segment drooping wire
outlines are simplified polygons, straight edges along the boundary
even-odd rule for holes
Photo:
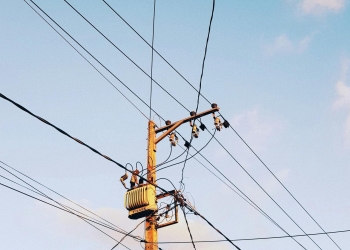
[[[111,158],[101,153],[95,149],[76,138],[70,135],[61,129],[42,118],[41,117],[34,114],[27,109],[21,105],[8,98],[1,93],[0,94],[0,98],[2,98],[6,100],[25,112],[36,118],[42,122],[54,128],[61,133],[66,136],[74,140],[80,144],[88,148],[95,153],[114,163],[121,168],[130,173],[134,173],[133,172],[129,170],[124,166]],[[147,182],[157,188],[167,193],[168,193],[168,191],[153,183],[147,180],[144,180]],[[138,174],[137,175],[139,177],[143,177]]]
[[[167,158],[161,163],[155,166],[156,169],[158,166],[166,164],[170,157],[171,157],[172,151],[173,146],[170,144],[170,152]]]
[[[145,105],[148,107],[150,106],[143,100],[133,91],[122,81],[110,70],[103,64],[94,56],[83,46],[72,36],[64,29],[52,18],[42,9],[32,0],[30,0],[39,10],[67,35],[80,47],[99,64],[127,89]],[[97,71],[117,90],[127,99],[129,99],[110,81],[85,57],[61,34],[37,11],[25,0],[23,1],[38,15],[62,38],[80,55]],[[148,121],[148,117],[144,114],[129,100],[128,100],[131,104],[141,112],[145,117]],[[155,114],[159,115],[153,108],[152,110]]]
[[[114,43],[105,35],[98,29],[84,16],[75,8],[66,0],[63,0],[80,16],[92,27],[100,34],[114,47],[124,56],[133,64],[140,70],[149,78],[151,78],[151,76],[143,69],[133,60]],[[180,102],[170,93],[163,87],[154,79],[153,78],[153,82],[158,86],[173,99],[180,105],[189,112],[191,112]],[[33,3],[33,0],[29,0],[32,1]]]
[[[156,170],[158,171],[174,166],[182,163],[186,163],[189,160],[194,157],[199,153],[205,148],[206,148],[211,141],[214,137],[216,131],[215,130],[214,134],[204,146],[194,154],[182,161],[166,166],[163,167]],[[185,149],[187,150],[184,150],[184,152],[187,152],[187,157],[189,153],[189,149]],[[180,136],[182,137],[181,134]]]
[[[0,160],[0,164],[1,163],[7,167],[20,174],[25,177],[41,186],[50,191],[56,194],[62,198],[70,202],[84,210],[92,214],[100,219],[113,226],[117,228],[122,231],[126,232],[126,231],[112,223],[105,219],[101,217],[95,213],[71,200],[57,192],[51,189],[45,185],[37,181],[20,171],[7,164]],[[3,168],[6,172],[7,170]],[[78,212],[82,214],[84,213]],[[21,185],[23,188],[24,186]],[[83,215],[87,216],[86,214]],[[1,168],[3,167],[1,166],[0,166]],[[35,191],[33,190],[32,190],[33,192]],[[17,184],[19,185],[21,184]],[[29,190],[31,190],[30,188]]]
[[[249,149],[268,170],[268,171],[272,173],[275,178],[292,197],[309,216],[318,226],[324,233],[325,231],[321,226],[311,215],[302,205],[291,193],[282,183],[278,178],[267,166],[261,159],[245,141],[231,125],[230,126],[230,127],[235,133]],[[187,83],[204,99],[210,104],[212,103],[199,91],[170,63],[154,48],[153,49],[157,55],[173,69],[183,80]],[[150,48],[151,46],[147,41],[147,40],[140,35],[121,15],[104,0],[103,1],[120,19],[139,36]],[[328,238],[340,249],[341,249],[331,237],[327,234]],[[219,114],[221,115],[220,111]]]
[[[208,44],[209,40],[211,27],[214,13],[215,5],[215,0],[213,0],[213,3],[211,16],[209,25],[207,38],[206,41],[205,50],[202,65],[200,80],[199,88],[198,93],[197,104],[196,109],[196,113],[197,113],[199,105],[199,100],[201,93],[202,81],[204,70],[205,61],[206,57]]]
[[[65,207],[64,211],[68,212],[69,210],[71,211],[75,211],[71,213],[79,217],[86,218],[90,219],[88,220],[99,225],[115,231],[121,233],[120,231],[113,227],[92,217],[81,212],[69,206],[65,205],[63,206]],[[37,191],[27,187],[23,185],[4,176],[0,175],[1,178],[6,179],[6,180],[15,184],[36,194],[49,199],[49,198],[45,196],[45,195]],[[75,214],[77,213],[82,214],[80,215],[79,215]],[[50,200],[54,201],[51,197]],[[123,231],[124,231],[123,229],[119,229]],[[125,230],[124,234],[127,232]]]
[[[257,182],[254,178],[238,161],[221,143],[214,135],[214,138],[217,142],[229,155],[242,169],[259,187],[279,208],[299,229],[305,234],[307,234],[306,233],[292,217],[283,209],[261,185]],[[320,249],[322,249],[311,237],[307,237]],[[207,131],[211,134],[209,130]]]
[[[45,15],[59,27],[69,36],[81,47],[91,56],[102,66],[110,73],[130,91],[137,97],[147,106],[149,106],[140,98],[129,88],[118,78],[109,70],[98,60],[89,52],[79,43],[68,33],[60,26],[48,15],[37,5],[31,0],[31,2],[35,4]],[[153,109],[151,110],[154,112],[156,112]],[[182,106],[187,110],[183,105],[180,106]]]
[[[153,48],[154,44],[154,40],[155,22],[156,4],[156,0],[154,0],[153,17],[152,37],[152,43],[151,60],[151,72],[150,77],[151,75],[150,90],[150,110],[149,119],[151,119],[151,115],[152,99],[152,94],[153,76],[153,56],[154,52]]]
[[[95,69],[103,78],[125,98],[131,105],[135,108],[148,120],[148,118],[136,105],[119,90],[103,73],[99,70],[82,54],[62,35],[45,19],[44,19],[42,15],[35,10],[26,0],[23,1],[38,15],[52,28],[55,32],[71,46],[79,55]]]
[[[89,224],[104,234],[117,242],[119,241],[117,240],[111,236],[94,225],[90,223],[88,218],[83,218],[85,217],[76,214],[70,211],[45,201],[21,191],[6,185],[2,183],[0,183],[0,185],[7,188],[11,190],[19,193],[26,196],[41,202],[66,212],[77,216],[78,217],[82,218],[85,222]],[[123,246],[125,247],[130,250],[132,250],[124,245]],[[99,224],[97,222],[91,221],[92,222]]]
[[[183,213],[187,227],[191,240],[192,244],[194,249],[196,249],[193,239],[193,237],[190,229],[189,226],[187,219],[187,216],[184,209],[186,208],[182,207],[181,209],[183,212]]]
[[[288,236],[276,236],[266,237],[246,238],[227,240],[204,240],[194,241],[194,243],[215,243],[231,241],[231,242],[246,241],[266,240],[277,239],[281,239],[301,237],[306,237],[307,235],[316,236],[329,234],[348,233],[350,232],[350,229],[346,230],[342,230],[316,233],[301,234]],[[158,242],[158,244],[190,244],[193,242],[189,241],[175,241],[171,242]]]

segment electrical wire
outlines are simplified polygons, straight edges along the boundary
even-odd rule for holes
[[[92,27],[101,35],[114,47],[124,56],[131,62],[140,70],[149,78],[151,79],[151,76],[143,69],[133,60],[114,43],[105,35],[98,29],[84,16],[75,8],[66,0],[63,0],[80,16]],[[164,88],[153,78],[152,81],[171,97],[174,100],[185,109],[189,112],[191,112],[180,102],[170,93]],[[29,0],[32,1],[33,3],[33,0]]]
[[[244,241],[250,241],[263,240],[280,239],[284,239],[292,237],[306,237],[307,235],[316,236],[329,234],[348,233],[350,232],[350,229],[346,230],[343,230],[315,233],[302,234],[287,236],[276,236],[266,237],[246,238],[239,239],[225,240],[204,240],[194,241],[194,243],[215,243],[231,241],[233,242]],[[189,241],[175,241],[171,242],[158,242],[158,244],[190,244],[193,242]]]
[[[324,233],[325,231],[321,226],[302,205],[291,193],[278,178],[268,167],[255,152],[245,141],[231,125],[228,126],[234,131],[234,132],[242,141],[257,158],[274,177],[283,187],[292,197],[299,205],[308,215],[318,226]],[[154,48],[153,47],[154,52],[165,62],[187,83],[188,84],[198,93],[198,98],[200,95],[204,99],[210,104],[212,103],[199,91],[167,60]],[[103,1],[120,19],[139,36],[150,48],[151,46],[147,41],[147,40],[140,35],[121,15],[104,0]],[[328,238],[340,249],[341,249],[331,237],[327,234]],[[219,114],[221,115],[220,111]]]
[[[187,217],[183,206],[181,209],[183,212],[183,213],[187,227],[191,240],[192,244],[194,249],[196,249],[193,239],[193,237],[190,229],[189,226],[187,219]]]
[[[205,60],[206,58],[207,50],[210,34],[211,27],[214,13],[215,5],[215,0],[213,0],[212,12],[211,15],[208,31],[206,42],[204,55],[202,65],[200,80],[199,88],[198,93],[197,103],[196,110],[195,112],[197,113],[199,105],[199,99],[201,94],[202,82],[203,75],[204,71]]]
[[[151,61],[151,74],[150,91],[150,114],[149,119],[151,119],[151,115],[152,99],[152,94],[153,72],[153,56],[154,52],[153,48],[154,44],[154,33],[155,21],[156,5],[156,0],[154,0],[153,18],[153,22],[152,35],[152,44]]]
[[[214,135],[214,138],[217,142],[230,156],[242,169],[259,187],[279,208],[299,229],[305,234],[307,234],[306,233],[292,217],[276,202],[268,192],[264,189],[244,167],[238,161],[221,143]],[[311,237],[307,237],[320,249],[322,249]],[[209,130],[207,131],[211,134]]]
[[[108,234],[103,231],[92,224],[90,223],[88,218],[84,218],[85,217],[76,214],[68,210],[66,210],[62,208],[45,201],[30,195],[25,193],[21,191],[6,185],[2,183],[0,183],[0,185],[7,188],[12,190],[13,191],[20,193],[26,196],[34,199],[41,202],[56,208],[66,212],[77,216],[83,218],[84,221],[85,221],[92,226],[114,240],[118,242],[117,240]],[[132,250],[124,245],[123,246],[125,247],[130,250]],[[92,221],[90,222],[97,223],[93,221]]]
[[[30,0],[40,11],[56,25],[67,35],[80,47],[99,64],[117,80],[126,88],[145,105],[149,108],[150,108],[148,104],[144,101],[133,91],[122,81],[110,70],[103,64],[94,56],[83,46],[73,37],[64,29],[52,18],[42,9],[32,0]],[[131,102],[113,83],[109,80],[85,57],[61,34],[37,11],[25,0],[23,1],[38,15],[62,38],[80,55],[99,73],[121,94],[136,108],[144,115],[148,121],[148,117]],[[152,110],[153,112],[158,115],[158,114],[153,108]]]
[[[131,105],[135,108],[148,120],[149,120],[147,116],[128,98],[106,77],[103,73],[99,70],[82,54],[62,35],[42,16],[25,0],[23,1],[38,15],[52,28],[55,32],[71,46],[78,54],[94,68],[103,78],[125,98]]]
[[[89,210],[73,201],[55,191],[46,186],[30,177],[22,172],[16,169],[0,160],[0,163],[20,174],[25,177],[43,187],[52,192],[56,194],[62,198],[70,202],[88,212],[92,214],[102,220],[114,227],[117,228],[122,231],[126,232],[126,231],[105,219],[101,217],[95,213]],[[6,171],[9,172],[1,166],[0,167],[2,168]],[[36,192],[34,190],[28,189],[31,190],[32,192]],[[82,214],[84,213],[78,212]],[[21,185],[23,188],[24,186]],[[83,215],[87,216],[86,214]],[[21,184],[17,184],[19,185]],[[26,186],[25,188],[27,188]],[[13,173],[12,174],[13,176]]]
[[[91,218],[91,217],[70,207],[59,202],[50,197],[43,192],[36,188],[32,185],[27,182],[18,176],[7,169],[0,165],[0,169],[1,168],[8,173],[24,183],[30,187],[34,189],[33,191],[32,189],[22,186],[24,185],[18,184],[18,183],[8,179],[8,178],[2,176],[2,177],[27,189],[40,195],[41,196],[46,198],[54,202],[64,208],[64,209],[69,211],[74,210],[74,211],[84,215]],[[100,221],[93,218],[93,220],[95,220],[100,223],[98,224],[104,226],[110,229],[116,229]],[[124,235],[126,231],[118,227],[117,228],[119,229],[114,231],[120,231],[120,230],[124,231]],[[109,223],[113,225],[113,224],[109,222]]]
[[[42,118],[41,117],[34,114],[27,109],[21,105],[8,98],[1,93],[0,92],[0,97],[10,102],[17,107],[27,113],[36,118],[42,122],[54,128],[61,133],[66,136],[74,140],[80,144],[88,148],[95,153],[114,163],[118,166],[126,171],[130,172],[132,174],[133,172],[129,170],[124,166],[111,158],[101,153],[95,149],[76,138],[70,135],[61,129]],[[169,192],[166,190],[151,182],[145,179],[145,181],[159,189],[167,193]],[[137,176],[141,178],[141,177],[143,177],[138,174]]]
[[[110,71],[102,64],[90,53],[82,46],[72,37],[61,27],[49,16],[38,6],[31,0],[31,2],[35,4],[40,10],[58,26],[68,35],[80,46],[88,53],[98,62],[108,71],[117,79],[126,87],[135,95],[140,99],[134,92],[130,89],[121,81]],[[144,104],[148,106],[144,101],[142,101]],[[154,111],[153,108],[152,110]],[[181,106],[183,106],[182,104]]]
[[[189,160],[194,157],[198,154],[205,148],[206,148],[211,141],[214,137],[213,134],[212,136],[209,140],[200,150],[196,151],[196,153],[192,155],[188,158],[187,158],[184,160],[167,166],[162,167],[162,168],[156,170],[158,171],[174,166],[180,164],[184,162],[185,163]],[[185,152],[187,151],[188,152],[187,155],[188,157],[189,151],[188,153],[189,149],[186,149]],[[214,134],[215,136],[215,131]]]

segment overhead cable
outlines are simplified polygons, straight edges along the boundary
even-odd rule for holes
[[[230,125],[229,126],[234,132],[242,141],[257,158],[282,186],[291,196],[298,204],[308,215],[318,226],[324,233],[326,233],[324,229],[322,227],[311,215],[306,209],[287,188],[278,178],[268,167],[256,153],[245,141],[234,128]],[[167,60],[154,48],[153,47],[154,52],[165,62],[187,83],[204,99],[210,104],[212,103],[199,91]],[[149,47],[151,47],[150,43],[148,43],[146,39],[139,34],[123,17],[109,4],[104,0],[103,1],[121,20],[139,36]],[[341,249],[333,239],[327,234],[328,238],[340,249]],[[218,113],[223,117],[220,112]]]

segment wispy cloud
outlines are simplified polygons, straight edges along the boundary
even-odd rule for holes
[[[301,0],[300,4],[299,2],[299,7],[304,14],[314,14],[318,15],[323,14],[329,12],[337,12],[345,7],[345,0]]]
[[[263,45],[263,50],[266,55],[271,56],[277,54],[284,54],[301,53],[305,51],[309,46],[313,38],[316,33],[313,33],[299,40],[293,41],[285,34],[279,35],[281,36],[276,37],[272,43]]]
[[[350,147],[350,87],[346,83],[348,71],[349,71],[350,59],[347,59],[343,61],[342,66],[342,70],[340,79],[336,84],[336,90],[338,97],[334,103],[333,102],[333,107],[336,109],[342,109],[346,110],[347,114],[346,123],[345,121],[344,129],[344,133],[346,146]]]

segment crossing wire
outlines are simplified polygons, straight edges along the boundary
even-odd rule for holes
[[[44,11],[37,5],[32,1],[34,4],[39,9],[53,22],[64,32],[74,41],[85,51],[93,58],[103,67],[111,74],[122,84],[133,94],[139,99],[147,106],[149,107],[149,105],[145,102],[123,82],[117,77],[107,68],[95,57],[84,47],[66,31],[56,22]],[[73,45],[68,42],[55,28],[45,20],[41,14],[39,13],[31,6],[24,0],[46,23],[50,25],[50,27],[54,29],[56,33],[57,33],[66,41],[81,55],[82,55],[80,52],[75,49]],[[275,222],[273,222],[273,223],[278,225],[287,235],[288,233]],[[162,117],[153,109],[151,110],[155,113],[160,117]],[[91,62],[90,62],[85,58],[89,63],[89,64],[93,66]],[[183,151],[186,152],[186,150]],[[216,176],[215,173],[214,176]],[[97,70],[95,67],[94,68]],[[112,85],[115,87],[113,84]],[[209,169],[208,170],[211,172]],[[300,245],[298,242],[297,243]]]
[[[1,163],[7,167],[20,174],[25,177],[41,186],[50,191],[56,194],[62,198],[70,202],[84,210],[90,213],[104,221],[112,226],[117,228],[122,231],[127,232],[121,228],[117,226],[111,222],[101,217],[95,213],[71,200],[62,195],[43,184],[39,182],[20,171],[7,164],[0,160],[0,164]],[[17,176],[15,175],[11,172],[4,168],[0,165],[1,168],[22,181],[28,185],[27,183]],[[80,213],[86,216],[89,216],[76,210],[75,211]],[[15,183],[17,184],[27,189],[29,188],[22,186],[21,184]],[[30,190],[33,192],[37,192],[35,190],[29,189]],[[74,210],[73,208],[69,207],[69,208]]]
[[[120,242],[114,238],[100,229],[89,222],[90,221],[93,223],[100,224],[96,222],[82,216],[76,214],[70,211],[55,205],[45,201],[21,191],[9,186],[2,183],[0,183],[0,185],[9,189],[36,200],[51,206],[71,214],[76,215],[76,216],[81,218],[86,222],[104,234],[117,242]],[[131,249],[125,246],[127,249],[131,250]],[[103,226],[102,224],[101,226]]]
[[[255,156],[282,186],[288,193],[297,203],[307,214],[317,225],[327,236],[339,249],[341,249],[337,243],[330,237],[322,227],[316,220],[306,209],[289,190],[279,179],[256,153],[247,143],[234,128],[230,125],[229,126],[240,139],[248,148]],[[210,104],[212,103],[199,91],[175,68],[172,64],[168,61],[154,48],[153,48],[155,53],[167,64],[188,84],[205,100]],[[147,45],[151,47],[151,46],[144,37],[141,36],[139,32],[128,23],[113,7],[104,0],[103,1],[121,20],[140,37]],[[224,118],[222,114],[219,111],[218,113]]]
[[[152,95],[153,71],[153,56],[154,52],[153,48],[154,44],[154,35],[155,21],[156,5],[156,0],[154,0],[153,17],[153,21],[152,36],[152,40],[151,63],[151,74],[150,91],[150,111],[149,109],[150,114],[149,118],[151,121],[151,115],[152,99]]]
[[[110,73],[130,91],[136,96],[147,106],[149,106],[140,98],[128,87],[118,78],[95,57],[88,51],[78,42],[67,32],[59,25],[44,11],[34,2],[31,0],[32,3],[38,8],[52,21],[62,30],[70,37],[82,48],[92,57],[102,66]],[[153,108],[152,111],[156,113],[159,116],[154,110]],[[182,106],[186,109],[181,103],[180,102],[181,106]],[[25,0],[23,1],[27,2]],[[158,82],[157,84],[159,85]],[[173,95],[172,97],[174,98]]]

